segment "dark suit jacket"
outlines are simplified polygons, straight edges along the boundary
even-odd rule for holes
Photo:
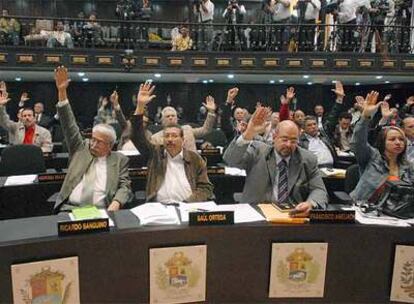
[[[73,190],[82,179],[93,159],[93,157],[89,150],[88,142],[83,140],[81,136],[69,103],[62,106],[58,105],[57,109],[68,148],[70,161],[68,170],[60,192],[55,205],[55,210],[69,210],[77,206],[70,204],[67,201]],[[107,207],[112,201],[117,200],[122,206],[131,199],[132,195],[130,181],[128,171],[128,167],[129,159],[125,156],[117,152],[112,152],[107,158],[106,204]]]
[[[277,170],[276,158],[273,146],[257,141],[252,141],[251,144],[238,144],[235,138],[225,152],[223,158],[228,165],[242,169],[245,169],[247,174],[242,197],[241,203],[251,203],[256,204],[264,202],[275,201],[273,193],[273,187]],[[298,203],[311,200],[317,204],[320,208],[325,208],[328,200],[326,189],[318,170],[316,157],[312,153],[297,146],[296,150],[292,155],[289,162],[288,177],[288,182],[289,198],[291,202]]]

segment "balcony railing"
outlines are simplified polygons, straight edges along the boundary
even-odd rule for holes
[[[360,53],[369,52],[375,53],[408,54],[413,53],[413,27],[398,25],[387,26],[320,24],[300,24],[296,23],[282,24],[210,24],[159,22],[149,22],[106,20],[98,20],[94,22],[80,19],[14,16],[9,16],[18,20],[20,27],[19,31],[7,33],[0,31],[0,48],[7,48],[16,46],[30,48],[46,47],[53,48],[74,48],[156,50],[172,50],[176,35],[180,32],[189,37],[176,43],[175,50],[186,50],[210,52],[320,52],[356,52]],[[60,25],[68,35],[54,32],[59,21]]]

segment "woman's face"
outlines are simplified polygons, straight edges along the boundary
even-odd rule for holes
[[[405,139],[402,133],[396,130],[389,130],[386,136],[385,149],[385,150],[388,154],[397,156],[403,152],[405,147]]]

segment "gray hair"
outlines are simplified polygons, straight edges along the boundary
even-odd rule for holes
[[[100,132],[106,135],[110,138],[111,141],[110,142],[111,146],[113,146],[116,140],[117,136],[115,131],[113,127],[107,124],[101,123],[96,125],[95,125],[92,130],[92,132]]]
[[[167,106],[163,108],[161,112],[163,119],[165,114],[165,113],[169,111],[176,113],[174,114],[177,115],[177,113],[176,109],[170,106]]]

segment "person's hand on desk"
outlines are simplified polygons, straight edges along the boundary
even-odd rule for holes
[[[313,207],[313,205],[309,202],[301,202],[296,206],[294,210],[289,213],[290,216],[293,217],[306,217],[310,214],[309,213]]]
[[[117,201],[114,201],[108,206],[107,211],[118,211],[120,208],[121,204]]]

